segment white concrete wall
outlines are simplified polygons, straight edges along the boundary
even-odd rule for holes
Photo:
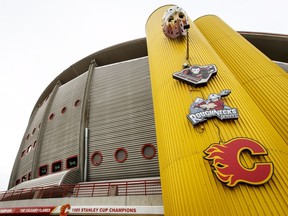
[[[60,198],[38,199],[19,200],[13,201],[0,201],[0,208],[17,207],[25,207],[48,206],[60,206],[65,204],[69,204],[72,206],[110,206],[163,206],[162,199],[162,195],[149,195],[147,196],[121,196],[99,197],[86,197],[76,198],[72,197],[66,198]]]

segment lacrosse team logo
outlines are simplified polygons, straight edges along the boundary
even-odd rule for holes
[[[210,94],[207,100],[198,97],[192,104],[190,107],[190,113],[187,117],[193,125],[193,126],[199,123],[207,120],[208,118],[217,117],[221,120],[236,119],[238,119],[239,113],[238,115],[238,111],[236,108],[232,108],[224,104],[224,102],[220,98],[228,96],[231,92],[230,90],[226,89],[227,90],[223,90],[218,94]]]

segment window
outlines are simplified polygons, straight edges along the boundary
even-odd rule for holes
[[[116,150],[114,154],[115,160],[120,163],[123,163],[127,158],[128,154],[126,150],[127,149],[121,148],[120,148]]]
[[[49,120],[53,120],[53,119],[55,116],[54,112],[53,114],[52,112],[49,117]]]
[[[73,156],[73,157],[68,158],[66,162],[66,168],[68,169],[72,168],[77,167],[78,157],[77,156]]]
[[[33,148],[35,148],[37,143],[37,140],[35,140],[33,144]]]
[[[150,144],[144,144],[142,147],[141,152],[142,156],[147,159],[152,159],[156,154],[156,147],[155,149],[154,145]]]
[[[93,165],[98,166],[101,164],[103,157],[102,158],[102,153],[99,151],[95,151],[97,152],[94,152],[91,158],[91,161]]]
[[[55,172],[57,172],[62,170],[62,161],[59,161],[52,163],[52,170],[53,174]]]
[[[32,175],[30,171],[28,174],[28,180],[31,180],[31,175]]]
[[[23,158],[25,155],[26,150],[23,150],[21,154],[21,158]]]
[[[43,165],[45,166],[41,166],[39,169],[39,176],[43,176],[48,174],[48,165]]]
[[[27,154],[31,151],[32,147],[32,145],[29,145],[27,149]]]
[[[23,182],[27,181],[26,180],[26,175],[24,175],[21,180]]]
[[[16,181],[16,185],[20,184],[20,179],[17,179]]]
[[[67,111],[67,107],[63,107],[61,111],[61,114],[63,114]]]
[[[74,106],[77,107],[80,105],[80,100],[79,99],[75,101]]]

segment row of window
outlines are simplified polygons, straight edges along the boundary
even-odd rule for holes
[[[153,159],[156,154],[156,149],[154,145],[152,144],[144,144],[143,146],[142,144],[141,152],[142,156],[146,159]],[[122,163],[126,161],[128,157],[128,153],[126,149],[124,148],[117,148],[114,154],[114,157],[117,162]],[[91,163],[96,166],[98,166],[102,163],[103,159],[103,155],[102,155],[101,151],[96,151],[92,154],[91,159]],[[78,156],[73,156],[66,159],[66,169],[70,169],[78,166]],[[62,160],[58,160],[60,161],[56,161],[51,164],[51,173],[55,173],[63,170],[62,164]],[[39,167],[38,174],[39,177],[44,176],[49,174],[49,166],[50,165],[46,164]],[[31,172],[29,172],[27,178],[25,174],[21,179],[17,179],[16,184],[16,185],[27,180],[31,180]],[[27,153],[27,154],[32,150],[28,150],[32,148],[31,144],[27,149]],[[32,146],[35,147],[35,145]]]
[[[31,133],[32,134],[28,133],[26,136],[26,142],[30,137],[34,136],[35,132],[36,132],[36,128],[34,127]],[[40,122],[37,128],[39,129],[37,130],[39,130],[41,126],[41,124]]]
[[[152,159],[156,154],[156,149],[154,145],[152,144],[144,144],[141,149],[141,153],[144,158],[147,159]],[[115,160],[120,163],[122,163],[126,161],[128,157],[128,153],[126,149],[124,148],[119,148],[115,150],[114,156]],[[102,163],[103,159],[103,155],[102,155],[101,151],[96,151],[92,154],[91,159],[91,163],[96,166],[98,166]]]
[[[28,179],[26,175],[22,176],[22,178],[21,179],[17,179],[16,181],[16,185],[17,185],[21,182],[23,182],[27,180],[31,180],[31,172],[28,173]]]
[[[20,158],[22,158],[26,155],[28,155],[31,151],[31,150],[35,148],[37,143],[37,140],[36,140],[32,143],[34,144],[29,145],[26,149],[23,150],[20,156]]]
[[[62,115],[65,114],[68,109],[65,105],[61,110],[61,113]],[[79,107],[81,102],[80,101],[79,99],[74,102],[74,107]],[[55,113],[51,113],[48,118],[49,120],[53,120],[54,119],[56,114]]]
[[[36,131],[36,127],[35,126],[30,134],[29,132],[26,136],[26,141],[32,136],[34,135]],[[79,107],[81,102],[78,98],[74,103],[74,107]],[[67,113],[66,112],[68,108],[65,105],[61,110],[61,114]],[[54,119],[55,115],[55,113],[51,113],[48,118],[50,120]],[[39,129],[37,130],[39,130],[41,126],[41,124],[40,122],[37,128]]]
[[[78,166],[78,156],[73,156],[66,159],[66,169],[70,169]],[[62,171],[63,167],[62,166],[62,162],[60,159],[59,161],[53,162],[51,166],[51,173],[53,173],[57,172]],[[49,171],[48,168],[49,170],[48,164],[47,164],[39,167],[38,174],[39,177],[47,175]],[[31,172],[29,172],[27,177],[27,175],[22,176],[22,178],[16,180],[16,185],[27,180],[31,180]]]
[[[34,149],[37,141],[35,139],[34,143],[28,146],[27,149],[24,149],[21,154],[20,158],[22,158],[32,150],[32,146]],[[26,136],[26,141],[30,140],[28,139],[35,135],[36,129],[37,131],[36,127],[35,126],[30,134],[29,132]],[[76,107],[80,106],[80,102],[81,103],[79,99],[77,99],[74,103],[74,107]],[[66,106],[61,109],[61,114],[64,114],[66,112],[68,108]],[[51,113],[48,118],[50,120],[54,119],[55,115],[55,113]],[[40,130],[41,124],[40,122],[37,128],[38,128],[38,130]],[[45,101],[47,100],[46,98]]]
[[[66,160],[66,169],[70,169],[76,167],[77,167],[78,163],[78,156],[74,156],[69,158]],[[59,161],[53,162],[51,166],[51,173],[53,173],[57,172],[62,171],[63,167],[62,166],[62,162],[60,159]],[[49,168],[47,164],[39,167],[39,174],[38,172],[39,177],[47,175],[49,171]]]

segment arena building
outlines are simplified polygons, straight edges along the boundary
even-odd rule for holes
[[[127,215],[191,215],[284,215],[288,208],[287,173],[287,110],[280,107],[287,107],[288,83],[287,73],[288,69],[288,36],[284,35],[252,32],[236,32],[215,15],[202,16],[193,22],[187,18],[186,28],[187,32],[180,37],[170,38],[162,33],[166,24],[162,14],[166,14],[175,6],[167,5],[155,10],[148,19],[146,26],[147,37],[125,42],[94,53],[73,64],[54,79],[41,94],[33,109],[12,170],[8,190],[0,194],[0,215]],[[224,148],[234,145],[229,155],[238,157],[234,160],[226,157],[242,170],[231,170],[243,174],[234,179],[237,174],[221,172],[229,165],[224,163]],[[189,67],[193,70],[198,66],[200,71],[197,76],[185,74]],[[226,106],[219,111],[216,107],[216,99]],[[215,152],[221,152],[223,158],[212,157]],[[185,11],[176,7],[180,14],[186,16]],[[200,113],[195,109],[203,109]],[[180,22],[184,22],[181,15]]]

